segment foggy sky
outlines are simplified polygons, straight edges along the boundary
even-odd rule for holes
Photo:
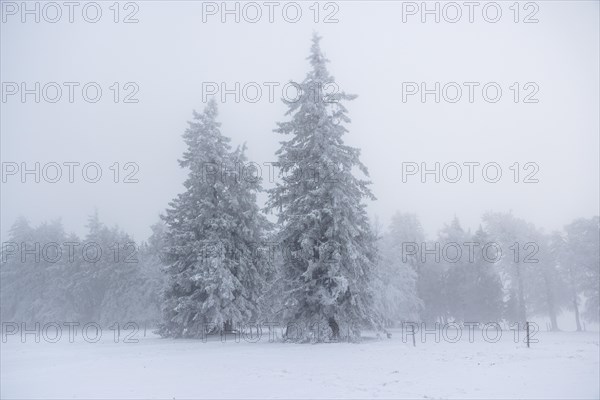
[[[307,57],[313,30],[323,36],[322,49],[331,61],[328,66],[341,89],[360,96],[347,104],[352,121],[345,142],[362,150],[361,160],[369,169],[377,201],[369,203],[369,214],[386,224],[395,211],[416,212],[430,238],[456,214],[465,226],[475,230],[486,210],[509,211],[549,231],[559,229],[575,218],[597,215],[599,199],[599,4],[591,1],[540,1],[536,24],[513,23],[508,2],[501,2],[503,15],[499,23],[487,23],[476,10],[474,24],[464,14],[458,23],[421,23],[419,14],[402,23],[402,2],[338,2],[337,23],[314,23],[309,3],[302,3],[303,16],[298,23],[287,23],[276,9],[274,23],[269,23],[265,14],[259,23],[220,21],[220,14],[202,21],[202,2],[138,2],[137,24],[114,23],[107,3],[102,3],[104,17],[96,24],[87,23],[76,12],[74,24],[63,19],[57,23],[21,23],[17,14],[1,24],[1,82],[99,82],[104,97],[96,104],[84,102],[78,90],[73,105],[63,97],[57,104],[28,101],[23,105],[16,95],[1,103],[1,162],[33,163],[96,162],[102,166],[103,178],[97,184],[86,183],[76,171],[75,183],[69,183],[64,175],[59,183],[21,183],[18,174],[2,184],[1,230],[3,237],[20,214],[34,224],[61,217],[66,229],[83,235],[86,218],[97,208],[103,222],[116,225],[143,241],[171,199],[181,192],[187,172],[176,163],[186,147],[181,137],[194,110],[203,110],[202,83],[249,83],[302,81],[309,67]],[[271,104],[265,89],[259,102],[234,101],[232,96],[219,103],[222,131],[236,145],[247,142],[249,160],[262,165],[275,160],[275,153],[284,137],[272,131],[287,109],[278,99]],[[503,89],[501,101],[487,104],[476,88],[474,104],[464,97],[457,103],[420,102],[417,95],[402,103],[402,82],[441,82],[497,82]],[[475,183],[469,183],[465,175],[458,183],[421,182],[418,174],[403,184],[401,162],[433,163],[496,162],[503,168],[500,183],[487,183],[476,168]],[[138,104],[113,103],[109,85],[134,81],[139,87]],[[139,164],[138,183],[113,183],[110,167],[114,162]],[[509,88],[514,83],[536,82],[538,104],[514,103]],[[538,183],[514,183],[510,167],[514,162],[539,164]]]

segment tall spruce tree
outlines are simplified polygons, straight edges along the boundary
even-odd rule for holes
[[[482,248],[489,242],[487,233],[481,227],[472,235],[467,231],[463,231],[456,217],[451,225],[452,229],[441,247],[454,243],[461,249],[457,257],[453,250],[446,251],[442,250],[445,258],[458,258],[455,262],[448,263],[448,269],[446,273],[445,286],[449,315],[452,320],[459,322],[477,322],[482,325],[488,322],[500,320],[502,316],[503,294],[502,283],[494,265],[484,258]],[[472,248],[468,247],[467,243],[471,243]]]
[[[216,102],[211,98],[203,113],[194,113],[194,119],[183,136],[188,148],[180,162],[181,167],[189,168],[189,175],[185,183],[186,190],[171,202],[164,218],[167,228],[165,235],[165,257],[168,280],[163,307],[163,322],[159,330],[163,336],[184,337],[202,336],[207,331],[220,332],[248,322],[258,314],[257,300],[262,287],[261,260],[255,256],[255,245],[261,242],[266,220],[259,212],[256,202],[256,194],[260,189],[260,180],[242,176],[239,164],[245,160],[244,149],[231,150],[228,138],[221,134]]]
[[[379,246],[381,258],[377,273],[380,281],[376,292],[376,296],[383,311],[382,313],[385,319],[386,327],[393,326],[404,320],[414,321],[418,319],[419,312],[423,307],[423,303],[418,296],[418,283],[421,276],[422,262],[419,254],[414,255],[408,249],[414,248],[410,246],[420,246],[424,241],[424,233],[417,216],[413,214],[396,212],[390,223],[389,230],[380,240]]]
[[[578,218],[565,227],[565,233],[564,238],[559,238],[560,242],[555,244],[561,271],[565,277],[566,285],[570,293],[571,305],[575,315],[577,331],[583,330],[580,318],[580,312],[582,304],[581,300],[585,298],[585,311],[583,315],[587,321],[597,322],[600,317],[600,258],[599,254],[600,242],[600,218],[596,216],[589,219]]]
[[[289,256],[283,259],[282,271],[286,301],[282,316],[285,323],[306,324],[320,324],[329,335],[321,334],[318,339],[347,337],[351,339],[359,338],[361,327],[380,327],[380,320],[374,309],[370,283],[376,259],[376,239],[371,230],[363,199],[375,199],[368,186],[370,182],[353,176],[353,169],[358,168],[368,177],[367,169],[359,160],[359,150],[345,145],[342,138],[347,131],[344,125],[350,122],[342,102],[357,97],[338,91],[331,93],[337,86],[326,68],[327,61],[320,47],[320,37],[314,34],[309,59],[312,68],[299,86],[303,95],[296,101],[284,101],[288,107],[286,114],[292,120],[279,123],[275,132],[291,136],[289,140],[281,142],[277,164],[284,178],[269,192],[268,209],[277,210],[280,224],[279,241]]]

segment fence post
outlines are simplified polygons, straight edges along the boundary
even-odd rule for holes
[[[526,321],[525,323],[526,327],[526,340],[527,346],[529,349],[530,345],[530,335],[529,322]]]
[[[413,347],[416,347],[415,334],[415,329],[414,324],[411,324],[411,331],[412,335]]]

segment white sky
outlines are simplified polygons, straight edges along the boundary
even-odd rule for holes
[[[458,23],[421,23],[417,14],[402,23],[402,2],[338,2],[337,23],[313,23],[312,2],[302,3],[303,18],[296,24],[285,22],[278,7],[270,24],[265,13],[259,23],[220,21],[218,14],[202,21],[202,2],[150,2],[138,2],[137,24],[113,23],[110,2],[102,2],[103,18],[96,24],[86,23],[76,9],[74,23],[69,23],[65,14],[58,23],[21,23],[18,15],[7,15],[1,26],[1,82],[60,82],[99,82],[104,97],[95,105],[84,102],[77,88],[73,105],[64,98],[56,104],[20,100],[14,95],[1,103],[1,158],[3,163],[96,162],[102,166],[103,178],[96,185],[84,182],[78,169],[73,184],[64,176],[60,183],[34,183],[31,176],[25,184],[15,175],[2,184],[1,231],[4,236],[18,215],[24,215],[34,224],[61,217],[67,230],[83,235],[86,218],[97,207],[104,223],[117,224],[140,241],[148,237],[151,225],[181,189],[186,173],[177,163],[185,147],[181,137],[194,110],[202,110],[202,82],[251,83],[301,81],[307,71],[311,34],[315,29],[323,36],[322,48],[331,61],[329,68],[343,90],[360,96],[347,105],[352,120],[346,142],[362,149],[362,160],[369,168],[377,201],[369,204],[369,212],[385,224],[396,210],[417,213],[430,237],[456,214],[467,227],[476,228],[485,210],[509,211],[548,230],[558,229],[575,218],[599,214],[599,3],[595,1],[538,1],[537,24],[513,23],[512,2],[500,2],[503,14],[498,24],[484,22],[480,8],[475,10],[475,23],[468,23],[466,13]],[[258,103],[235,102],[231,96],[219,106],[223,132],[236,144],[247,142],[250,160],[261,164],[274,161],[281,137],[271,130],[284,118],[285,106],[279,101],[270,104],[265,93]],[[442,82],[498,82],[504,91],[498,103],[485,103],[478,88],[472,105],[464,98],[457,103],[421,103],[416,96],[402,103],[402,82]],[[458,183],[421,183],[417,176],[402,183],[402,162],[455,163],[471,162],[499,162],[504,176],[498,184],[486,183],[478,170],[473,184],[465,177]],[[109,166],[115,163],[137,162],[139,184],[112,183]],[[135,82],[139,87],[138,104],[112,103],[111,83]],[[538,104],[513,103],[510,86],[514,83],[536,82]],[[513,183],[511,164],[538,163],[537,184]],[[321,9],[321,18],[334,9]],[[520,19],[532,10],[521,10]]]

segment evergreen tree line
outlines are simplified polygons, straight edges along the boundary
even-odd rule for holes
[[[137,245],[130,236],[115,227],[111,229],[100,222],[98,215],[94,214],[88,221],[88,231],[83,239],[73,234],[66,234],[60,220],[42,224],[34,228],[22,216],[13,224],[7,239],[3,241],[0,268],[0,317],[3,322],[27,323],[30,330],[34,324],[73,322],[84,324],[91,322],[107,327],[117,322],[122,325],[131,322],[152,326],[158,323],[160,316],[160,294],[165,281],[160,258],[160,247],[163,223],[153,225],[153,233],[148,242]]]
[[[207,173],[207,166],[218,166],[230,172],[247,162],[246,146],[232,148],[229,138],[221,132],[216,101],[210,99],[202,113],[195,112],[183,137],[187,147],[179,163],[189,171],[184,191],[171,201],[149,241],[140,246],[138,264],[114,259],[114,252],[106,252],[101,260],[48,263],[25,263],[14,257],[1,264],[2,319],[17,321],[70,320],[112,323],[116,321],[158,321],[158,333],[168,337],[202,337],[208,333],[221,333],[252,322],[275,321],[280,325],[320,326],[320,336],[315,339],[307,328],[301,338],[295,330],[295,340],[359,339],[362,329],[384,330],[405,321],[487,322],[504,320],[522,322],[534,315],[548,315],[557,330],[556,316],[565,307],[576,311],[578,328],[580,315],[591,320],[598,320],[598,218],[574,221],[561,233],[546,235],[511,214],[489,213],[484,216],[481,227],[474,233],[464,230],[457,219],[442,228],[436,241],[427,241],[416,215],[397,213],[386,232],[368,219],[365,201],[374,200],[366,166],[360,162],[360,150],[346,145],[343,139],[350,121],[344,103],[357,97],[340,91],[331,94],[326,86],[336,82],[327,69],[328,61],[320,49],[320,38],[314,35],[309,57],[311,68],[299,86],[303,95],[296,101],[283,100],[287,107],[286,120],[278,123],[275,131],[283,136],[275,165],[282,176],[268,192],[268,200],[263,210],[257,204],[257,194],[263,191],[261,179],[223,179]],[[11,242],[69,241],[59,223],[45,224],[34,230],[20,219],[11,230]],[[495,243],[503,254],[490,262],[478,247],[471,258],[464,254],[457,260],[419,252],[423,249],[445,249],[448,243]],[[128,243],[125,233],[104,227],[95,216],[90,219],[87,239],[109,248],[114,243]],[[278,251],[256,251],[257,244],[274,243]],[[313,171],[300,179],[286,179],[297,171]],[[319,171],[318,165],[334,169],[335,176]],[[270,223],[266,217],[271,212],[278,222]]]
[[[599,290],[599,241],[600,223],[598,217],[576,220],[566,226],[562,232],[543,233],[523,220],[506,213],[491,213],[484,215],[481,227],[474,233],[463,230],[456,218],[441,229],[435,241],[427,239],[416,214],[396,213],[384,233],[375,221],[373,231],[377,237],[378,261],[373,273],[374,307],[385,328],[397,327],[404,321],[444,322],[521,322],[533,317],[543,316],[549,319],[551,329],[559,330],[557,316],[564,310],[572,312],[577,330],[582,330],[582,321],[597,322],[600,313]],[[1,321],[36,323],[61,322],[95,322],[107,327],[118,321],[122,326],[129,321],[156,327],[162,320],[161,310],[168,287],[164,255],[166,226],[162,221],[152,226],[153,233],[147,241],[133,247],[133,240],[117,228],[109,229],[94,215],[89,220],[88,233],[82,240],[73,234],[66,235],[60,221],[44,223],[33,229],[23,217],[13,224],[7,241],[3,242],[0,270]],[[258,257],[262,288],[256,292],[253,312],[238,321],[275,320],[290,300],[281,283],[281,272],[276,273],[285,258],[296,258],[275,242],[267,240],[262,251],[249,251],[248,257]],[[219,241],[205,242],[200,248],[203,260],[227,259],[238,262],[242,255],[226,251]],[[84,259],[82,245],[96,242],[103,250],[102,258],[96,261],[93,254]],[[502,257],[497,257],[496,248],[491,246],[488,259],[483,258],[483,246],[490,243],[502,249]],[[53,250],[42,250],[49,242],[62,245],[60,258]],[[207,326],[235,319],[224,313],[221,320],[204,319]],[[462,256],[456,261],[456,244],[462,246]],[[115,258],[115,243],[121,246],[119,257]],[[525,243],[536,243],[527,252],[523,249]],[[74,243],[71,259],[66,243]]]
[[[404,270],[402,277],[410,274],[418,303],[411,302],[419,320],[431,323],[468,322],[486,323],[500,321],[523,323],[534,317],[548,317],[551,330],[559,330],[557,317],[564,310],[573,312],[576,329],[582,330],[582,318],[595,323],[599,320],[600,254],[600,223],[598,217],[577,219],[566,226],[562,232],[544,233],[531,224],[508,213],[489,212],[483,216],[481,225],[474,233],[463,229],[456,217],[439,231],[436,240],[427,240],[417,216],[409,213],[398,213],[392,218],[388,232],[383,236],[381,246],[389,261],[381,264],[381,272],[386,275],[384,290],[400,298],[402,281],[393,281],[400,278],[397,269]],[[394,325],[400,320],[411,319],[401,307],[402,301],[388,302],[396,307],[393,312],[387,311],[388,325]]]

